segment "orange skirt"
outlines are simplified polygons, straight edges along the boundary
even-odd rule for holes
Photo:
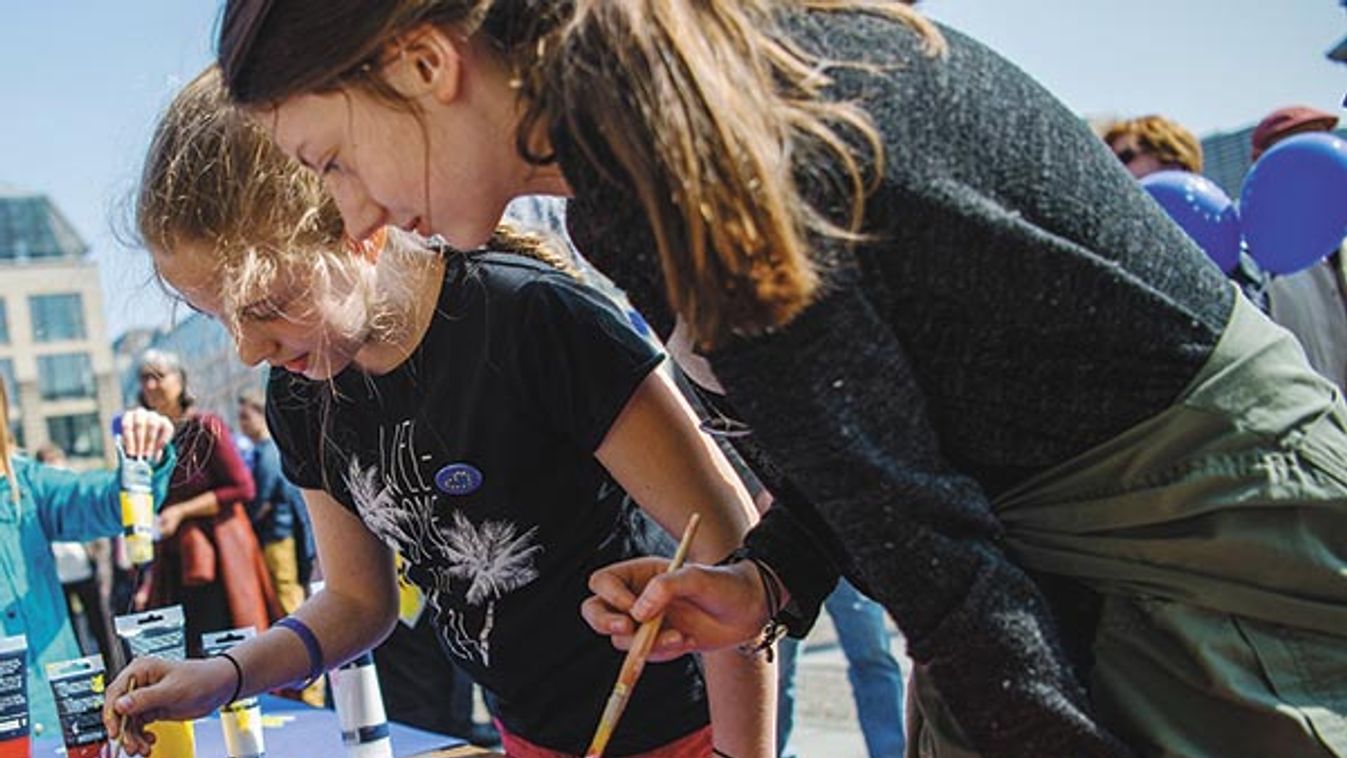
[[[632,756],[629,758],[711,758],[713,754],[712,727],[708,725],[674,741],[647,752]],[[569,754],[538,746],[508,732],[497,719],[495,723],[501,737],[503,750],[511,758],[578,758]]]

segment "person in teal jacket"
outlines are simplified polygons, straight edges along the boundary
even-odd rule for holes
[[[81,657],[56,570],[50,542],[57,540],[84,542],[122,532],[119,474],[114,471],[75,472],[48,467],[15,452],[9,436],[8,397],[0,381],[0,622],[5,636],[26,635],[28,647],[27,672],[31,725],[34,734],[60,729],[52,693],[43,673],[45,664]],[[138,408],[122,416],[122,445],[127,455],[148,457],[154,466],[153,488],[156,510],[162,503],[177,456],[170,443],[173,426],[164,416]]]

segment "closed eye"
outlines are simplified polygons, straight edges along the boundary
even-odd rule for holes
[[[277,302],[267,298],[242,307],[237,313],[241,320],[260,322],[276,320],[281,317],[288,302]]]
[[[318,170],[319,175],[325,177],[332,173],[338,173],[343,170],[335,155],[323,161]]]

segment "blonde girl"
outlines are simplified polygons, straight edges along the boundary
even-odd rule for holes
[[[1074,115],[1015,67],[964,35],[929,24],[904,3],[860,0],[227,0],[218,53],[228,90],[287,150],[323,176],[355,236],[391,222],[441,234],[463,249],[484,243],[509,198],[534,191],[573,197],[567,220],[578,249],[619,284],[663,335],[678,317],[728,396],[721,411],[750,428],[760,466],[790,517],[764,520],[729,567],[690,567],[643,590],[657,562],[626,563],[596,575],[590,624],[619,638],[674,596],[684,641],[664,653],[751,641],[767,622],[803,632],[839,570],[882,603],[902,628],[916,666],[911,744],[938,755],[1111,755],[1127,751],[1113,735],[1146,752],[1224,755],[1346,752],[1335,708],[1347,688],[1344,558],[1347,440],[1342,402],[1308,370],[1291,339],[1254,313]],[[1291,661],[1314,660],[1331,673],[1310,675]]]
[[[160,277],[185,300],[229,326],[244,362],[272,364],[267,413],[287,477],[303,489],[315,528],[326,588],[271,631],[234,651],[234,661],[135,664],[118,682],[134,676],[141,686],[128,701],[118,701],[121,683],[110,690],[108,724],[128,705],[139,717],[124,737],[133,752],[149,750],[142,728],[148,719],[199,716],[229,698],[265,690],[329,669],[381,641],[399,615],[393,553],[401,555],[407,579],[421,590],[445,650],[489,691],[508,753],[543,758],[583,753],[622,657],[577,613],[591,572],[608,562],[655,552],[698,511],[704,522],[691,551],[710,562],[728,554],[751,524],[752,502],[659,366],[661,358],[604,299],[549,262],[551,256],[536,242],[499,231],[484,250],[458,254],[397,227],[377,230],[353,250],[343,247],[341,219],[318,181],[273,146],[265,132],[228,106],[216,72],[209,70],[180,93],[161,122],[145,166],[137,218]],[[771,743],[771,668],[731,652],[707,655],[705,669],[689,658],[648,669],[614,739],[612,754],[703,758],[717,749],[734,756],[767,756]]]

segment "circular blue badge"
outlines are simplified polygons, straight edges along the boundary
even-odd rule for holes
[[[447,494],[458,496],[471,494],[481,487],[483,480],[483,475],[477,468],[470,464],[461,462],[444,465],[435,475],[435,483],[438,489]]]

